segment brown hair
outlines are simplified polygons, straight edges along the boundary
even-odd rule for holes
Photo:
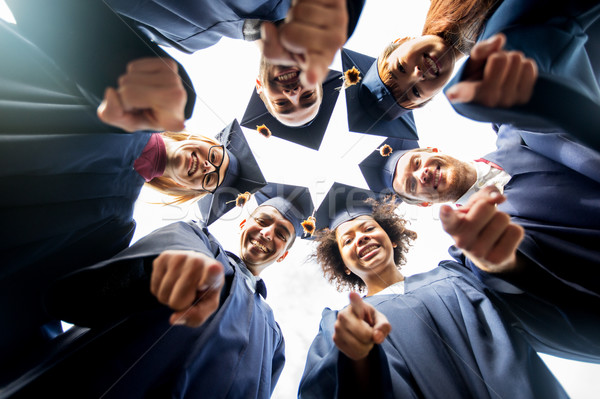
[[[422,35],[435,35],[440,37],[450,46],[467,55],[476,42],[483,29],[484,24],[502,0],[432,0],[425,21]],[[406,108],[413,109],[422,107],[428,103],[431,99],[417,105],[413,104],[408,98],[407,93],[397,87],[396,83],[391,74],[384,66],[387,65],[387,59],[399,46],[412,38],[405,37],[389,44],[383,51],[378,60],[378,70],[382,81],[391,92],[398,104]]]
[[[164,194],[174,197],[174,200],[168,204],[178,204],[198,199],[206,195],[208,192],[201,190],[195,190],[184,187],[178,184],[168,177],[162,176],[153,179],[145,184]],[[162,136],[176,141],[195,140],[202,141],[211,145],[220,145],[221,143],[214,139],[209,137],[198,135],[192,135],[186,132],[161,132]]]
[[[361,292],[366,289],[366,285],[355,273],[345,274],[345,266],[340,253],[336,236],[336,230],[324,229],[316,233],[316,241],[318,245],[316,251],[311,257],[320,264],[325,278],[336,287],[338,291],[352,290]],[[373,206],[373,211],[370,216],[380,225],[389,237],[392,243],[398,244],[394,251],[394,262],[398,268],[406,263],[405,253],[407,253],[412,241],[417,237],[416,232],[407,229],[405,220],[395,213],[399,203],[394,195],[380,202],[371,199],[367,201]]]
[[[448,45],[456,48],[463,53],[468,54],[482,31],[485,22],[501,2],[501,0],[432,0],[426,18],[423,30],[422,35],[436,35],[442,37]]]

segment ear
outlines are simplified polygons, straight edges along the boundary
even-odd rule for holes
[[[419,207],[429,207],[434,203],[428,202],[423,202],[418,204]]]
[[[263,90],[262,83],[259,77],[257,77],[256,80],[256,90],[258,94],[261,94]]]
[[[245,225],[247,220],[245,219],[241,221],[239,225],[240,229],[243,229]]]
[[[277,261],[278,262],[280,262],[284,260],[288,254],[289,251],[285,251],[285,253],[278,258]]]

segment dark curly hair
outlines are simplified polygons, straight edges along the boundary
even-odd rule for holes
[[[336,230],[326,228],[316,233],[315,238],[317,245],[316,252],[312,254],[311,258],[317,261],[321,266],[325,278],[334,285],[339,292],[350,290],[362,292],[366,289],[366,285],[355,273],[345,274],[345,266],[340,253],[336,237]],[[417,238],[417,233],[404,227],[407,222],[395,212],[399,204],[395,195],[382,201],[376,201],[372,199],[366,201],[374,207],[371,217],[380,225],[389,237],[392,243],[398,244],[394,251],[394,262],[399,268],[406,263],[405,253],[407,253],[412,241]]]

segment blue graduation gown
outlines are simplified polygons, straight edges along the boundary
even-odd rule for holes
[[[192,53],[198,50],[209,47],[215,44],[223,37],[228,37],[234,39],[244,39],[243,27],[246,19],[254,19],[274,22],[284,19],[291,4],[291,0],[206,0],[197,1],[149,0],[108,0],[107,4],[120,14],[131,19],[136,26],[155,42],[176,48],[183,52]],[[347,8],[349,16],[348,39],[353,32],[364,4],[364,0],[348,0]]]
[[[429,272],[407,277],[404,295],[383,295],[364,298],[389,319],[393,330],[381,345],[376,345],[369,356],[371,374],[368,383],[372,397],[393,398],[492,398],[549,398],[568,397],[563,389],[539,357],[520,335],[509,326],[497,311],[481,284],[468,273],[463,265],[452,261],[443,261],[439,267]],[[299,391],[300,399],[350,397],[354,390],[352,373],[348,373],[350,360],[335,347],[332,338],[337,312],[325,309],[318,334],[310,348]]]
[[[224,36],[234,39],[244,39],[243,26],[246,19],[256,19],[270,21],[276,21],[284,19],[291,4],[291,0],[223,0],[183,1],[161,0],[110,0],[106,2],[115,10],[122,15],[132,19],[138,27],[157,43],[173,47],[188,53],[212,46]]]
[[[44,376],[24,389],[23,394],[31,396],[44,392],[58,392],[81,397],[97,397],[108,391],[107,397],[244,398],[269,398],[284,365],[284,341],[279,327],[274,319],[272,311],[258,292],[254,293],[248,286],[241,270],[246,267],[238,258],[225,252],[207,230],[194,225],[179,222],[153,232],[110,260],[81,271],[58,283],[48,298],[47,305],[57,317],[97,328],[114,324],[108,331],[56,365]],[[168,320],[172,310],[158,304],[148,290],[152,259],[168,249],[193,250],[215,258],[223,264],[226,277],[219,308],[201,327],[170,326]]]
[[[115,84],[117,75],[125,71],[127,61],[139,54],[155,54],[101,2],[37,2],[33,8],[31,1],[24,0],[17,3],[9,2],[18,22],[18,27],[0,21],[0,51],[3,55],[0,71],[0,176],[2,191],[0,206],[3,228],[0,234],[0,253],[3,259],[0,271],[0,320],[5,327],[0,333],[1,380],[7,379],[32,357],[41,352],[49,336],[39,326],[52,321],[43,306],[42,295],[52,281],[76,269],[107,259],[128,246],[134,231],[133,208],[144,181],[133,168],[133,162],[141,153],[149,138],[149,133],[128,134],[100,122],[96,115],[96,108],[106,86]],[[103,30],[80,29],[75,38],[70,30],[90,19],[112,33],[120,33],[119,41],[100,40]],[[78,62],[72,58],[76,50],[86,50],[78,54]],[[104,57],[102,64],[93,56]],[[111,65],[105,72],[102,65]]]
[[[599,163],[600,157],[598,153],[573,153],[571,167],[582,169],[582,173],[538,153],[539,148],[531,148],[526,144],[529,136],[537,133],[522,131],[510,125],[502,125],[498,129],[497,150],[483,157],[503,167],[512,177],[504,188],[506,201],[497,208],[511,215],[512,221],[525,228],[525,236],[518,251],[531,262],[523,272],[515,275],[492,275],[483,272],[467,260],[474,273],[498,293],[530,333],[538,350],[583,361],[600,362],[600,340],[598,334],[600,327],[600,262],[600,169],[593,171],[587,167]],[[555,135],[541,134],[541,139],[552,153],[569,155],[569,145],[573,141],[551,140]]]
[[[504,0],[489,20],[479,40],[484,40],[499,32],[507,36],[506,50],[519,50],[537,62],[539,75],[532,98],[528,104],[507,109],[491,108],[469,103],[452,104],[458,113],[474,120],[513,124],[527,130],[542,131],[546,129],[559,128],[577,138],[593,148],[600,151],[600,139],[596,133],[600,128],[600,90],[598,82],[600,56],[597,49],[600,30],[600,6],[596,1],[548,2],[538,0]],[[464,79],[464,66],[447,86],[447,88]]]

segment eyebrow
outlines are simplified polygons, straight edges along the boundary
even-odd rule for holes
[[[353,231],[357,229],[359,229],[367,223],[369,222],[369,220],[365,220],[363,221],[354,227]],[[349,232],[351,230],[347,230],[345,233],[340,236],[341,241],[342,239],[348,235],[350,235]]]

